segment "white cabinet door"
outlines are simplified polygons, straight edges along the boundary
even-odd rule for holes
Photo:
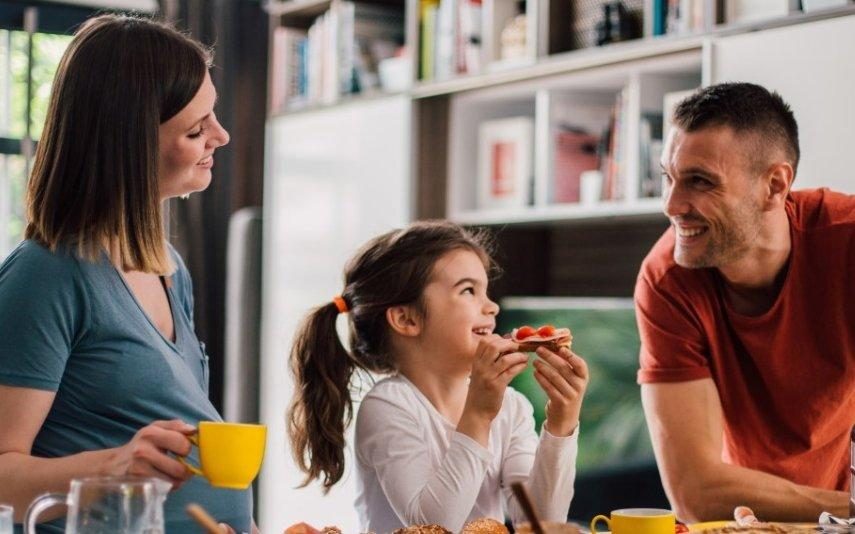
[[[713,43],[711,82],[746,81],[757,83],[777,92],[792,106],[799,126],[801,159],[794,188],[826,187],[855,194],[855,69],[855,15],[719,39]]]
[[[407,97],[399,96],[351,103],[328,110],[271,119],[268,125],[266,170],[261,383],[261,420],[268,425],[267,449],[259,485],[260,527],[262,532],[281,532],[290,524],[303,520],[318,527],[337,524],[344,532],[359,532],[354,506],[355,478],[352,459],[349,455],[345,479],[324,497],[318,484],[295,490],[303,478],[292,459],[285,435],[284,414],[293,394],[293,383],[288,363],[289,350],[297,324],[310,309],[327,302],[342,290],[342,273],[345,262],[365,240],[377,234],[406,224],[411,218],[411,103]],[[342,316],[339,327],[346,325]]]

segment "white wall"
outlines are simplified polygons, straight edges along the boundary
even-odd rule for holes
[[[349,457],[344,480],[324,497],[318,484],[295,490],[302,478],[293,461],[285,436],[284,413],[294,390],[288,363],[288,353],[296,326],[309,309],[327,302],[342,290],[343,264],[363,242],[372,236],[407,223],[411,215],[411,170],[410,166],[411,104],[407,97],[399,96],[348,104],[333,110],[293,115],[269,122],[265,200],[261,391],[261,420],[269,426],[267,448],[259,486],[260,500],[259,525],[263,533],[279,533],[294,522],[305,521],[316,526],[337,525],[345,532],[359,532],[354,506],[355,474]],[[347,325],[342,316],[339,326]]]
[[[855,104],[855,59],[855,15],[839,18],[730,37],[715,41],[713,50],[712,83],[728,81],[747,81],[757,83],[778,92],[792,107],[799,126],[801,161],[793,188],[827,187],[855,194]]]

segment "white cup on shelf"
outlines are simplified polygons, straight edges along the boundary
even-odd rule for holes
[[[584,205],[591,205],[600,201],[602,196],[603,174],[598,170],[588,170],[581,173],[580,178],[580,203]]]

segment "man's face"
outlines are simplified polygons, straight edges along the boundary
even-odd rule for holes
[[[665,179],[664,210],[675,230],[674,258],[677,264],[687,268],[723,267],[742,258],[751,248],[759,233],[762,221],[762,180],[755,174],[749,154],[759,146],[751,136],[736,133],[728,127],[710,127],[689,133],[675,127],[670,132],[661,161]]]

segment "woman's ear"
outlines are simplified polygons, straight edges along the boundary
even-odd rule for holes
[[[386,310],[386,319],[393,331],[400,335],[407,337],[414,337],[420,334],[421,328],[421,317],[413,306],[400,305],[391,307]]]

